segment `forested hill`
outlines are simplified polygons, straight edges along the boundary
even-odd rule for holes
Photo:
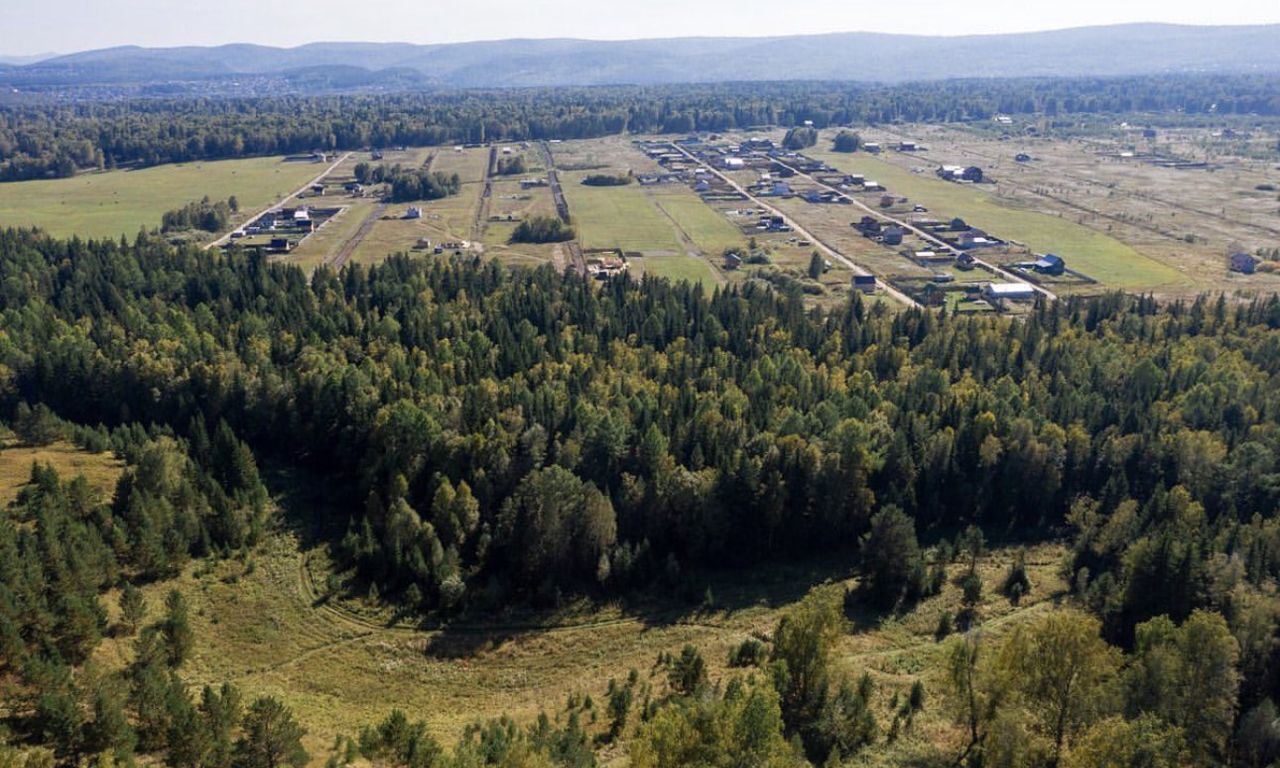
[[[187,80],[243,79],[246,75],[297,77],[302,73],[310,84],[323,87],[322,70],[358,68],[367,74],[362,78],[342,71],[338,86],[359,87],[382,84],[460,87],[496,87],[786,80],[845,80],[891,82],[977,77],[1046,76],[1106,76],[1175,73],[1280,73],[1280,25],[1199,27],[1151,24],[1132,24],[1030,33],[944,37],[858,33],[756,38],[688,38],[626,41],[552,40],[512,40],[433,45],[354,43],[318,43],[290,49],[253,45],[145,49],[132,46],[71,54],[0,72],[0,82],[18,86],[153,83]]]

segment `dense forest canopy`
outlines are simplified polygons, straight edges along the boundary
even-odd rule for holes
[[[141,238],[133,244],[52,240],[29,231],[2,234],[4,408],[39,402],[71,422],[112,426],[143,419],[185,433],[194,421],[226,425],[258,451],[291,458],[337,479],[356,515],[342,548],[369,581],[391,596],[415,586],[425,609],[525,596],[543,602],[566,590],[612,591],[713,567],[856,545],[878,507],[895,505],[927,536],[976,523],[997,536],[1078,528],[1077,583],[1116,639],[1127,639],[1138,620],[1213,604],[1212,554],[1241,557],[1249,579],[1260,584],[1280,573],[1280,530],[1270,518],[1280,491],[1280,459],[1273,448],[1280,401],[1271,383],[1280,363],[1280,299],[1235,306],[1210,299],[1162,309],[1149,300],[1118,297],[1047,304],[1026,321],[870,311],[857,300],[830,315],[806,309],[800,296],[749,285],[708,294],[699,286],[619,280],[603,288],[547,269],[509,272],[490,262],[391,259],[379,267],[304,273],[242,254],[206,255]]]
[[[104,101],[20,104],[0,107],[0,181],[71,176],[76,170],[367,147],[416,146],[492,140],[580,139],[623,133],[678,133],[773,125],[792,127],[812,121],[814,127],[905,121],[947,122],[989,119],[993,114],[1063,116],[1078,114],[1153,112],[1228,115],[1280,115],[1280,86],[1272,76],[1169,75],[1125,78],[970,80],[883,86],[843,83],[766,83],[678,86],[449,91],[347,96]]]
[[[339,531],[336,551],[361,586],[424,616],[486,611],[519,602],[550,607],[570,593],[624,599],[651,586],[698,600],[706,572],[828,552],[860,556],[863,585],[850,598],[889,612],[937,591],[946,574],[924,561],[921,540],[961,562],[966,606],[982,593],[973,571],[986,540],[1068,540],[1066,574],[1078,611],[1053,612],[992,646],[971,635],[955,640],[948,682],[975,756],[1024,739],[1048,765],[1155,743],[1168,764],[1223,762],[1247,723],[1264,735],[1280,686],[1272,593],[1280,576],[1280,388],[1280,297],[1233,304],[1218,296],[1169,305],[1118,295],[1041,304],[1023,320],[868,307],[858,295],[829,312],[807,307],[801,294],[751,283],[723,289],[622,276],[603,285],[547,267],[513,270],[471,257],[428,259],[394,256],[378,266],[304,272],[237,249],[210,253],[142,234],[133,241],[56,240],[31,230],[2,230],[0,245],[0,414],[25,441],[39,444],[61,434],[123,455],[129,465],[109,504],[92,504],[82,483],[40,469],[0,525],[0,665],[24,684],[26,722],[67,761],[96,752],[165,751],[172,766],[300,765],[299,726],[272,698],[240,706],[234,689],[207,689],[198,702],[175,680],[192,641],[181,596],[167,600],[161,621],[141,628],[133,582],[167,578],[192,557],[248,549],[261,535],[268,496],[257,465],[265,457],[326,477],[332,503],[307,511]],[[777,627],[768,650],[744,643],[732,663],[768,668],[713,691],[695,651],[660,661],[669,672],[670,705],[646,704],[632,752],[637,765],[681,765],[706,752],[732,762],[747,742],[722,735],[745,727],[767,765],[796,765],[852,755],[879,736],[870,682],[835,674],[830,646],[845,629],[839,596],[826,592],[798,605]],[[402,765],[470,765],[474,749],[533,750],[559,765],[589,766],[595,760],[577,720],[522,729],[501,720],[470,732],[451,757],[401,715],[362,735],[358,751]],[[119,675],[91,679],[73,673],[108,628],[99,592],[122,585],[121,620],[138,636],[135,662]],[[624,728],[635,681],[612,686],[609,707]],[[1029,585],[1017,563],[1000,589],[1015,601]],[[925,698],[912,694],[892,720],[903,729]],[[1089,669],[1080,686],[1055,695],[1054,680]]]

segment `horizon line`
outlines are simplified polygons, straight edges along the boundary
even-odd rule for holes
[[[322,45],[401,45],[421,47],[520,42],[558,42],[632,43],[704,40],[758,40],[855,35],[927,39],[956,39],[1046,34],[1075,31],[1132,27],[1167,27],[1191,29],[1242,29],[1280,27],[1280,21],[1248,24],[1202,24],[1156,21],[1136,21],[996,32],[972,32],[927,34],[865,30],[844,30],[821,32],[802,32],[782,34],[683,35],[667,37],[648,37],[540,36],[521,36],[428,42],[415,42],[402,40],[320,39],[294,45],[274,45],[237,40],[215,43],[184,43],[165,45],[147,45],[124,43],[60,52],[22,53],[0,52],[0,59],[36,59],[21,66],[29,66],[58,58],[96,52],[126,49],[157,51],[184,49],[212,49],[236,46],[250,46],[274,50],[287,51]]]

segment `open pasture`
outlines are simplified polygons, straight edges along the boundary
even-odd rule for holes
[[[325,165],[308,162],[288,162],[276,157],[166,165],[136,170],[118,170],[99,173],[87,173],[66,179],[29,181],[0,184],[0,226],[38,226],[57,236],[75,235],[84,238],[132,237],[141,228],[159,228],[163,213],[207,196],[216,201],[235,195],[244,214],[262,208],[289,194],[324,170]]]

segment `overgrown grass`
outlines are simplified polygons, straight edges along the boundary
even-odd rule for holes
[[[700,250],[709,257],[720,255],[726,248],[745,246],[745,238],[737,227],[732,224],[721,214],[706,204],[701,198],[684,188],[653,194],[653,199]]]
[[[123,463],[111,453],[91,453],[80,449],[68,443],[56,443],[48,446],[34,447],[10,444],[0,446],[0,506],[7,505],[15,499],[29,480],[33,463],[51,465],[65,481],[82,474],[103,500],[109,499],[114,490],[116,482],[123,469]]]
[[[182,674],[193,686],[231,680],[248,696],[270,694],[285,700],[309,732],[306,742],[316,764],[322,763],[336,735],[353,733],[396,707],[427,721],[435,737],[451,745],[469,723],[506,712],[527,723],[541,711],[558,712],[571,694],[590,694],[600,715],[592,730],[605,729],[604,694],[610,677],[624,679],[632,667],[662,695],[664,674],[653,667],[657,654],[692,644],[705,656],[713,681],[744,672],[727,668],[729,650],[751,636],[768,637],[783,611],[816,584],[832,582],[853,588],[847,556],[712,574],[691,603],[660,589],[625,606],[573,602],[554,612],[515,610],[456,618],[449,627],[427,631],[394,621],[390,608],[369,601],[359,587],[330,595],[325,581],[332,565],[326,544],[308,543],[293,530],[277,530],[249,557],[193,564],[176,580],[144,587],[153,617],[160,613],[164,593],[175,586],[187,597],[198,642]],[[915,730],[889,751],[934,749],[954,738],[954,729],[941,704],[940,660],[942,651],[933,634],[942,613],[960,608],[959,588],[949,581],[942,594],[897,617],[855,609],[850,614],[852,631],[838,645],[837,664],[853,675],[867,669],[878,683],[877,718],[888,727],[890,697],[904,694],[916,679],[924,679],[932,697]],[[1026,558],[1034,587],[1017,608],[996,591],[1014,553],[998,550],[980,562],[986,589],[980,614],[993,634],[1046,608],[1063,587],[1057,572],[1061,548],[1034,548]],[[131,657],[132,638],[105,640],[96,659],[107,667],[122,665]],[[612,749],[604,762],[624,756],[625,749]],[[949,577],[958,577],[963,565],[951,565]],[[113,595],[107,601],[114,617]]]

